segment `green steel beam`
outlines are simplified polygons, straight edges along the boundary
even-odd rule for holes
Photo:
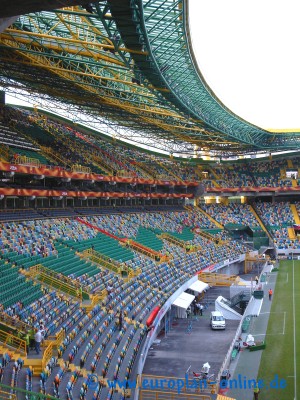
[[[171,146],[175,143],[182,148],[191,149],[192,144],[220,152],[241,153],[254,152],[261,149],[292,149],[299,146],[299,134],[282,133],[278,134],[269,133],[244,121],[229,110],[217,99],[205,82],[196,64],[189,41],[188,14],[186,0],[110,0],[92,3],[92,13],[87,12],[83,7],[75,7],[21,16],[12,26],[0,35],[0,83],[5,88],[26,87],[30,93],[36,93],[80,107],[91,115],[103,115],[113,123],[136,132],[143,131],[143,135],[154,136]]]
[[[298,147],[300,143],[300,134],[293,133],[293,137],[274,135],[241,119],[226,108],[210,89],[197,69],[194,59],[191,55],[191,49],[189,41],[187,6],[187,0],[140,0],[124,1],[122,8],[118,6],[118,0],[108,0],[114,18],[125,43],[133,48],[142,48],[147,51],[148,56],[132,55],[141,70],[153,84],[167,87],[170,91],[163,94],[182,111],[205,122],[207,126],[220,132],[227,138],[247,145],[249,150],[253,148],[273,149],[278,147],[291,148]]]

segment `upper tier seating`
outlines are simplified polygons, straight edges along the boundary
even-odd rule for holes
[[[255,228],[259,226],[259,224],[254,215],[250,210],[250,206],[246,204],[242,204],[234,203],[227,206],[220,204],[201,204],[201,208],[204,210],[210,215],[217,221],[223,225],[232,224],[236,224],[245,226],[249,226],[251,228]]]

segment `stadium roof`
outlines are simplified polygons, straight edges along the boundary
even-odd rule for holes
[[[8,92],[26,89],[28,95],[56,100],[99,119],[110,121],[111,125],[123,127],[128,138],[136,142],[157,142],[156,147],[171,152],[192,154],[197,149],[214,150],[220,154],[241,154],[265,151],[295,150],[299,148],[300,134],[293,132],[270,133],[240,118],[224,106],[207,85],[198,69],[190,42],[188,20],[188,2],[182,0],[108,0],[56,10],[31,13],[20,16],[12,25],[0,34],[0,85]]]

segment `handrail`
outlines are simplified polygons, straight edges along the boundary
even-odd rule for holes
[[[17,398],[16,394],[11,394],[10,392],[6,392],[1,390],[1,386],[0,389],[0,396],[1,400],[17,400]]]
[[[81,301],[84,298],[89,300],[89,293],[83,292],[81,288],[76,287],[62,281],[48,274],[44,267],[39,264],[30,268],[29,271],[30,276],[45,284],[49,285],[49,286],[61,291],[78,299]]]
[[[176,397],[154,397],[161,400],[172,399],[180,399],[180,396],[187,396],[186,399],[195,397],[194,388],[191,390],[192,386],[190,384],[194,378],[186,376],[183,383],[183,379],[174,377],[166,376],[158,376],[145,373],[141,375],[137,381],[137,384],[139,387],[142,386],[140,390],[140,399],[142,392],[148,392],[143,390],[143,380],[146,379],[151,383],[151,380],[164,382],[173,381],[173,382],[177,380],[184,384],[181,387],[181,394],[178,393],[177,389],[171,390],[169,392],[165,391],[156,391],[151,393],[156,394],[174,394]],[[211,383],[208,379],[205,383],[204,382],[201,388],[200,387],[203,399],[212,399],[208,394],[215,394],[217,391],[218,384],[215,379]],[[179,387],[175,384],[174,388]],[[201,383],[200,381],[199,387]],[[184,397],[181,398],[184,399]]]
[[[203,231],[203,230],[197,228],[193,230],[193,232],[209,240],[214,242],[216,245],[220,245],[223,244],[228,243],[228,241],[224,241],[215,237],[215,236]]]
[[[31,158],[26,156],[20,155],[14,160],[15,164],[26,165],[30,165],[40,167],[41,164],[39,160],[35,158]]]
[[[9,156],[9,147],[5,145],[2,145],[0,148],[0,156],[1,156],[6,160],[8,160]]]
[[[26,354],[26,341],[19,338],[7,332],[0,330],[0,342],[6,345],[11,347],[16,351],[18,351],[24,353],[25,356]]]
[[[91,302],[91,306],[94,307],[102,301],[105,297],[105,291],[101,291],[101,294],[97,294],[92,296]]]
[[[130,239],[126,240],[126,244],[127,244],[132,248],[137,251],[153,259],[158,262],[167,262],[170,260],[170,256],[167,256],[160,253],[137,242],[132,240],[133,239]]]
[[[117,261],[113,262],[108,257],[99,253],[93,249],[89,248],[80,253],[80,255],[93,261],[101,266],[109,269],[116,273],[120,274],[121,272],[120,264],[116,262]]]
[[[237,276],[235,275],[230,275],[215,273],[205,272],[201,272],[201,270],[198,276],[199,280],[200,280],[212,286],[231,286],[237,280]]]
[[[100,157],[96,155],[93,154],[92,157],[93,161],[95,162],[110,175],[114,175],[113,174],[115,171],[109,164]]]
[[[164,233],[160,235],[160,238],[164,239],[180,247],[185,249],[186,247],[186,243],[183,241],[179,239],[174,237],[167,233]]]
[[[48,336],[46,342],[51,341],[54,345],[58,346],[62,343],[65,338],[65,331],[62,329],[58,332],[53,336]]]
[[[14,319],[14,318],[4,312],[0,313],[0,322],[1,322],[10,327],[14,329],[18,329],[20,331],[24,333],[28,332],[31,328],[31,326],[22,321]]]
[[[39,264],[34,267],[38,267],[39,270],[42,271],[48,275],[57,279],[64,281],[67,285],[76,287],[77,289],[81,287],[83,290],[87,292],[85,285],[83,285],[79,282],[70,278],[69,277],[50,269],[46,267],[41,264]]]
[[[136,174],[134,172],[123,169],[119,170],[117,170],[116,174],[118,175],[116,176],[127,177],[136,177]]]
[[[89,173],[87,174],[91,173],[91,168],[89,167],[83,166],[79,164],[74,164],[73,166],[72,164],[71,171],[74,172]]]
[[[42,359],[42,369],[43,371],[46,367],[48,362],[49,362],[53,355],[53,348],[55,344],[53,343],[55,342],[50,342],[46,348],[45,348]]]
[[[19,397],[25,398],[24,394],[28,396],[28,399],[43,400],[56,400],[58,399],[54,397],[49,395],[45,395],[41,393],[31,392],[32,391],[27,391],[18,387],[14,387],[13,389],[15,393],[16,394],[11,394],[11,386],[5,385],[1,383],[0,384],[0,396],[1,400],[11,399],[12,400],[17,400],[17,395],[22,395]],[[4,397],[5,395],[7,396],[8,395],[10,397]]]
[[[141,389],[139,399],[142,400],[154,400],[152,399],[159,400],[198,400],[196,399],[203,400],[211,400],[211,398],[209,395],[193,394],[181,393],[173,392],[159,391],[147,390]]]
[[[60,157],[50,148],[41,146],[41,148],[43,151],[45,153],[51,157],[51,158],[57,162],[61,163],[63,165],[67,165],[67,162]]]
[[[167,233],[164,233],[160,235],[160,237],[184,249],[186,253],[191,252],[195,252],[203,249],[200,246],[192,245]]]

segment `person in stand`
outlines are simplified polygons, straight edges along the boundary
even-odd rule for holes
[[[197,310],[197,314],[203,315],[202,314],[201,304],[199,303],[196,304]]]
[[[268,292],[269,296],[269,300],[271,301],[272,300],[272,296],[273,292],[271,288],[270,288]]]
[[[35,337],[35,331],[33,327],[29,330],[30,342],[29,344],[30,350],[33,350],[35,346],[35,340],[34,335]]]
[[[110,284],[108,284],[106,288],[108,297],[111,293],[112,293],[113,289],[112,285],[111,287]]]
[[[195,298],[192,303],[194,315],[196,316],[197,314],[197,302]]]
[[[253,392],[254,396],[254,400],[258,400],[259,398],[260,389],[259,388],[256,382],[254,385]]]
[[[25,340],[26,344],[26,351],[27,355],[29,354],[30,340],[30,333],[28,332],[26,332],[25,336],[22,338]]]
[[[43,337],[42,338],[42,334],[39,329],[38,331],[37,329],[37,331],[34,338],[35,338],[35,346],[36,354],[39,355],[40,353],[40,347]]]
[[[123,322],[123,318],[122,311],[120,311],[119,316],[118,322],[119,324],[119,331],[123,330],[122,329]]]
[[[203,314],[203,309],[204,307],[201,303],[199,308],[200,314],[201,317]]]
[[[54,379],[53,385],[54,383],[55,394],[58,395],[59,395],[59,387],[60,381],[59,374],[57,374]]]

